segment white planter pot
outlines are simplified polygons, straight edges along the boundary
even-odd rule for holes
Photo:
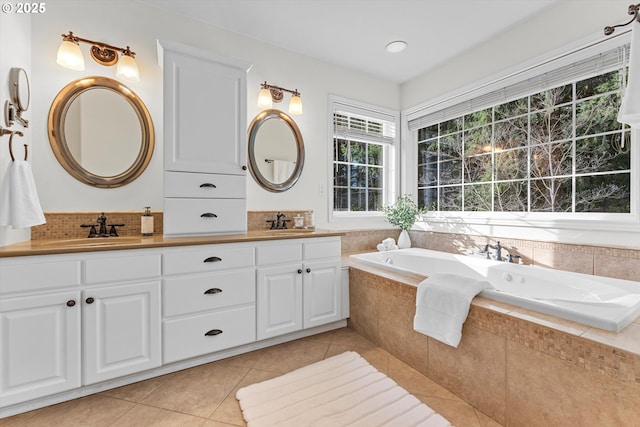
[[[410,237],[407,230],[402,230],[400,234],[398,239],[397,244],[400,249],[409,248],[411,247],[411,242]]]

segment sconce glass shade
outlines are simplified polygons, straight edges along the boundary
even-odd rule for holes
[[[84,59],[80,47],[77,43],[70,41],[64,40],[60,46],[57,53],[57,63],[60,65],[73,70],[85,70]]]
[[[292,114],[302,114],[303,112],[302,104],[301,99],[299,95],[293,95],[291,98],[289,105],[289,113]]]
[[[272,99],[271,94],[269,89],[263,88],[260,92],[258,98],[257,106],[263,108],[272,108],[273,104],[272,103]]]
[[[123,52],[117,64],[116,75],[119,78],[126,81],[136,82],[140,81],[139,71],[134,57]]]

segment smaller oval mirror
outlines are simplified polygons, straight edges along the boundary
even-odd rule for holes
[[[126,185],[140,176],[150,162],[154,146],[154,132],[153,125],[149,112],[140,98],[126,86],[115,80],[105,77],[93,76],[71,82],[61,90],[54,100],[49,113],[48,128],[50,143],[55,156],[66,171],[81,182],[97,187],[110,188]]]
[[[250,124],[248,132],[248,152],[250,172],[258,184],[268,191],[281,192],[290,189],[300,177],[304,163],[304,145],[301,133],[294,120],[284,112],[274,109],[269,109],[258,114]]]
[[[30,102],[30,89],[29,80],[26,71],[21,68],[12,68],[10,72],[10,95],[14,105],[19,112],[24,112],[28,110]]]

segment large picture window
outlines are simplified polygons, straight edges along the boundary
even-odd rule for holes
[[[419,206],[439,211],[475,211],[529,213],[536,212],[569,213],[630,213],[633,187],[631,161],[631,130],[616,120],[627,70],[625,66],[621,65],[584,78],[576,77],[572,81],[514,99],[427,124],[416,129],[417,147],[417,185]]]
[[[388,113],[347,105],[343,102],[334,102],[332,110],[333,152],[332,160],[333,170],[333,213],[356,213],[379,212],[384,205],[388,203],[390,178],[391,152],[396,142],[395,122],[396,118]]]

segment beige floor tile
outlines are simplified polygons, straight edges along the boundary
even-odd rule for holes
[[[102,395],[126,400],[139,403],[145,399],[153,392],[163,385],[167,381],[168,381],[173,374],[169,374],[124,386],[102,392]]]
[[[475,409],[461,400],[454,400],[435,397],[417,395],[415,396],[428,406],[444,417],[456,427],[482,427],[477,415]]]
[[[149,395],[142,403],[149,405],[205,418],[210,416],[247,373],[249,368],[219,364],[214,362],[175,373],[159,388]]]
[[[341,354],[347,351],[355,351],[380,372],[388,374],[389,370],[389,357],[393,357],[388,352],[378,347],[374,347],[366,349],[345,345],[332,343],[329,347],[326,356],[327,358]]]
[[[34,416],[41,410],[35,410],[13,416],[11,416],[6,418],[0,419],[0,427],[20,427],[24,426],[29,418]]]
[[[21,427],[94,427],[109,426],[118,418],[135,407],[135,403],[129,402],[100,395],[89,396],[58,404],[37,410],[32,416],[27,418],[20,424],[12,424]]]
[[[206,419],[163,409],[144,405],[138,405],[110,425],[113,427],[151,426],[156,427],[200,427],[204,425]]]
[[[238,401],[235,396],[238,389],[253,384],[268,380],[276,377],[281,374],[268,371],[263,371],[252,369],[227,396],[210,417],[211,420],[234,425],[244,425],[245,423]]]
[[[239,427],[243,427],[247,424],[230,424],[216,421],[212,420],[207,420],[203,425],[202,427],[236,427],[241,426]]]
[[[264,349],[259,352],[259,356],[254,368],[256,369],[283,373],[291,371],[324,359],[330,344],[328,342],[309,340],[297,340],[297,341],[285,343]]]
[[[476,414],[480,422],[481,427],[503,427],[502,425],[495,420],[486,415],[480,411],[476,409]]]

